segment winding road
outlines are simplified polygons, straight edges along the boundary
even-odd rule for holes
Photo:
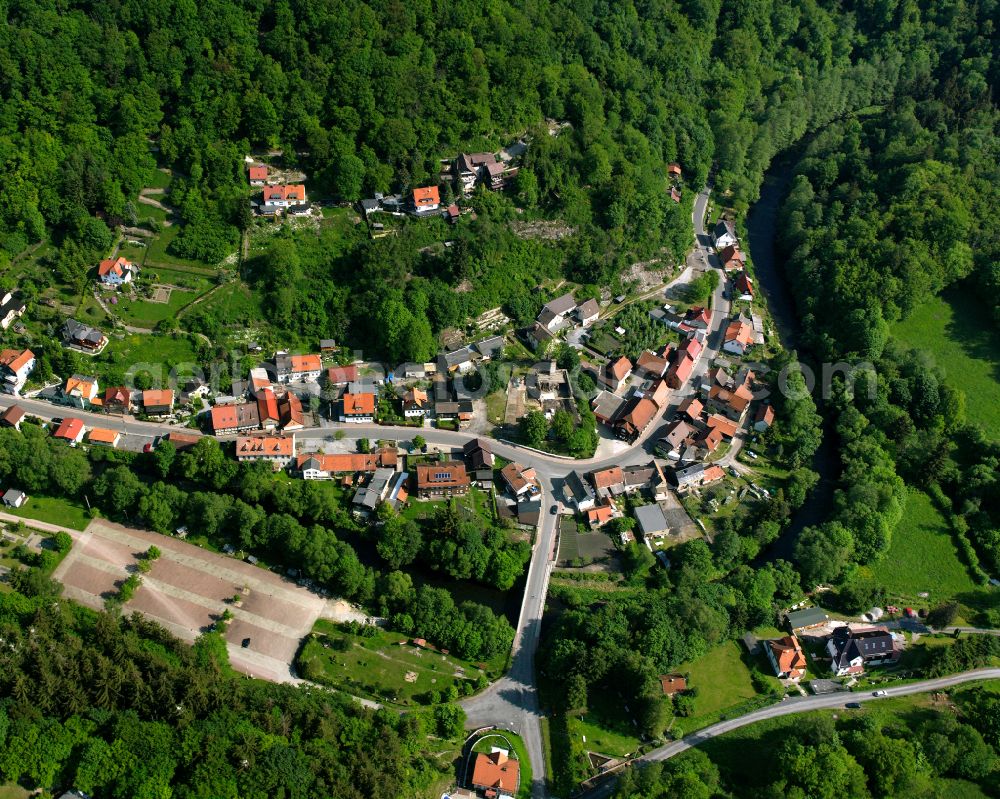
[[[712,302],[712,323],[705,346],[684,389],[673,390],[659,415],[626,450],[585,460],[567,459],[500,441],[491,442],[494,454],[534,467],[542,491],[543,511],[528,572],[508,673],[480,694],[462,701],[469,727],[498,726],[512,730],[523,737],[534,776],[530,794],[535,799],[547,797],[540,711],[535,676],[535,660],[549,579],[558,551],[557,531],[559,516],[548,509],[562,494],[563,481],[571,471],[649,463],[653,455],[650,443],[660,436],[664,421],[702,376],[719,353],[730,309],[723,278],[717,285]],[[139,421],[128,415],[116,416],[93,414],[29,398],[0,396],[0,409],[16,403],[25,408],[28,413],[43,418],[70,416],[81,418],[85,424],[115,429],[129,436],[150,438],[172,431],[195,432],[177,426]],[[459,449],[475,435],[445,430],[371,425],[340,424],[305,429],[294,433],[299,441],[326,439],[341,431],[348,440],[393,436],[408,442],[417,432],[435,447]],[[697,246],[689,253],[686,266],[694,276],[718,266],[703,224],[711,186],[697,196],[692,214]],[[731,461],[737,446],[726,457]]]

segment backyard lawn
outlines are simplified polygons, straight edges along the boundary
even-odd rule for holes
[[[27,519],[32,519],[58,525],[77,530],[84,530],[89,523],[90,518],[85,507],[81,504],[66,499],[56,498],[33,494],[21,508],[3,508],[4,512]]]
[[[170,291],[170,295],[167,302],[158,303],[145,300],[134,301],[122,298],[114,309],[128,325],[153,329],[156,324],[166,319],[176,317],[180,310],[197,298],[198,293],[190,291],[183,291],[174,289]]]
[[[340,631],[334,624],[320,620],[314,629],[318,636],[307,640],[297,659],[300,670],[309,679],[339,688],[348,693],[403,705],[412,705],[420,702],[431,692],[443,693],[459,679],[476,679],[482,672],[470,664],[448,655],[418,648],[407,643],[408,637],[379,629],[374,637],[368,638]]]
[[[568,728],[574,744],[583,750],[616,757],[624,757],[636,752],[641,742],[620,698],[604,693],[595,692],[588,697],[588,712],[582,716],[573,716],[567,719]]]
[[[957,595],[980,589],[970,577],[944,519],[933,505],[927,493],[911,489],[903,519],[894,532],[890,548],[883,559],[870,568],[877,582],[884,587],[895,604],[920,604],[932,606]],[[922,598],[917,595],[926,591],[930,596]]]
[[[728,641],[714,648],[700,658],[674,670],[681,674],[688,673],[688,686],[697,690],[697,695],[694,699],[694,714],[690,717],[676,719],[676,724],[686,734],[715,722],[728,709],[742,704],[759,695],[752,684],[750,670],[744,660],[744,651],[737,641]],[[761,667],[763,671],[764,662],[762,658]]]
[[[993,438],[1000,438],[1000,358],[996,346],[996,333],[985,302],[969,286],[958,286],[916,308],[910,317],[893,328],[894,335],[909,346],[930,351],[936,363],[946,374],[950,383],[965,394],[967,419],[979,423]]]

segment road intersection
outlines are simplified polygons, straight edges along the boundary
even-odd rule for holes
[[[540,722],[541,716],[535,678],[535,660],[549,580],[558,550],[557,528],[560,516],[548,508],[562,493],[562,484],[569,472],[648,463],[652,456],[651,442],[656,440],[665,420],[703,376],[720,351],[730,309],[723,276],[714,291],[711,324],[705,346],[685,387],[671,392],[662,412],[626,450],[606,456],[575,460],[549,454],[507,442],[492,441],[494,454],[534,467],[542,493],[543,512],[530,562],[512,652],[509,672],[479,695],[463,701],[469,727],[497,726],[510,729],[523,737],[534,776],[531,794],[534,799],[546,797],[544,757]],[[407,442],[418,432],[429,445],[443,449],[458,449],[475,436],[457,431],[376,425],[347,424],[302,429],[295,434],[299,441],[333,439],[335,432],[348,440],[394,437]],[[140,421],[131,417],[94,414],[29,398],[0,396],[0,409],[17,403],[30,414],[46,419],[70,416],[80,418],[88,425],[113,429],[131,437],[149,438],[184,429],[166,424]],[[688,256],[686,267],[693,274],[713,268],[709,240],[703,225],[710,190],[709,186],[696,197],[693,219],[697,245]],[[727,458],[732,464],[738,445],[736,441]]]

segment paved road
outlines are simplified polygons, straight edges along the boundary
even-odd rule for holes
[[[936,691],[978,680],[1000,679],[1000,668],[985,668],[886,689],[887,697],[877,697],[870,693],[836,693],[790,699],[730,720],[723,721],[699,731],[682,739],[653,750],[636,760],[640,763],[667,760],[706,741],[734,730],[757,722],[782,716],[824,709],[841,708],[848,702],[866,703],[882,699]],[[603,799],[613,793],[616,783],[616,779],[609,779],[583,794],[578,799]]]
[[[493,451],[502,457],[535,467],[542,490],[543,512],[527,577],[526,586],[512,653],[512,664],[508,673],[484,692],[463,702],[470,726],[498,725],[516,731],[525,741],[534,777],[532,797],[540,799],[546,796],[545,775],[537,691],[534,678],[534,664],[549,578],[556,555],[558,517],[549,510],[561,494],[562,482],[570,471],[648,463],[652,456],[650,441],[656,441],[665,419],[690,391],[672,391],[664,410],[626,451],[578,461],[494,440]],[[410,441],[417,432],[434,447],[459,449],[474,436],[461,432],[433,429],[346,424],[309,428],[295,433],[300,441],[332,438],[336,431],[342,431],[347,439],[396,437],[401,441]],[[71,416],[83,419],[85,424],[113,428],[131,436],[153,437],[179,428],[170,425],[138,421],[131,417],[87,413],[37,400],[0,396],[0,409],[15,403],[22,405],[29,413],[44,418]],[[713,297],[711,326],[705,347],[693,370],[688,386],[696,385],[720,350],[730,306],[724,295],[724,280],[720,280]],[[692,215],[697,245],[688,257],[686,267],[695,274],[717,266],[703,222],[711,187],[706,187],[697,197]]]

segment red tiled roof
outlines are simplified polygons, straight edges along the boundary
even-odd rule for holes
[[[121,276],[125,271],[131,265],[126,258],[120,256],[116,259],[106,259],[100,261],[98,270],[99,276],[103,277],[110,273]]]
[[[622,356],[619,359],[609,366],[609,372],[616,380],[621,381],[627,376],[632,369],[632,364],[627,357]]]
[[[297,373],[317,371],[321,371],[321,360],[319,355],[315,354],[310,354],[306,355],[291,355],[291,373]]]
[[[23,408],[17,405],[11,405],[0,417],[0,421],[13,426],[17,425],[22,420],[25,415],[25,412]]]
[[[327,371],[327,378],[330,383],[335,384],[344,384],[356,381],[358,378],[358,367],[354,365],[340,366],[330,367]]]
[[[282,185],[266,186],[263,190],[263,196],[265,200],[281,200],[285,201],[292,200],[305,201],[306,197],[305,192],[304,185],[300,184],[293,184],[289,185]]]
[[[276,396],[271,388],[264,388],[257,392],[256,397],[258,408],[259,418],[262,424],[268,421],[278,422],[280,418]]]
[[[750,345],[753,340],[752,329],[739,320],[733,320],[727,328],[724,340],[727,343],[735,341],[746,347]]]
[[[319,461],[321,471],[333,473],[373,472],[379,467],[378,456],[374,453],[363,453],[329,454],[316,453],[299,455],[296,460],[296,466],[300,471],[308,460],[313,459]]]
[[[705,469],[702,475],[702,482],[703,484],[720,480],[724,478],[724,472],[721,466],[713,465]]]
[[[100,428],[92,428],[87,435],[88,442],[104,444],[114,444],[120,436],[119,432],[113,430]]]
[[[624,476],[622,468],[618,466],[614,466],[603,470],[592,472],[590,476],[593,483],[596,489],[608,488],[614,485],[624,482]]]
[[[703,405],[699,399],[695,397],[689,397],[680,403],[678,407],[678,413],[687,415],[691,420],[695,420],[699,418],[703,410]]]
[[[440,196],[438,186],[431,186],[429,187],[421,187],[413,189],[413,197],[414,205],[418,208],[425,206],[440,204]]]
[[[708,417],[706,422],[709,427],[718,429],[724,436],[730,438],[734,437],[738,429],[737,423],[718,414],[713,414]]]
[[[30,350],[26,349],[22,351],[13,349],[5,349],[0,354],[0,364],[6,366],[13,372],[18,372],[34,358],[34,353]]]
[[[266,180],[268,176],[268,167],[265,165],[251,165],[249,168],[249,178],[252,180]]]
[[[464,463],[455,461],[424,464],[418,464],[416,468],[418,489],[423,488],[438,488],[461,487],[469,485],[470,481]]]
[[[122,404],[126,405],[130,403],[131,397],[131,393],[128,388],[121,386],[116,387],[111,387],[107,388],[104,394],[104,404]]]
[[[602,525],[613,518],[614,508],[610,505],[604,505],[588,510],[586,514],[587,521],[589,525]]]
[[[355,394],[345,393],[343,396],[343,405],[345,415],[370,415],[374,414],[375,408],[375,394]]]
[[[53,434],[54,437],[73,441],[78,439],[83,430],[84,426],[83,421],[77,418],[67,418],[62,421]]]
[[[499,751],[490,754],[478,753],[474,763],[472,779],[473,785],[485,789],[495,789],[507,794],[513,794],[517,789],[519,778],[519,761],[509,759],[506,753]]]
[[[167,389],[162,390],[145,390],[142,394],[142,403],[144,407],[156,407],[163,406],[172,407],[174,399],[174,395],[173,390]]]
[[[292,437],[276,436],[239,436],[236,441],[236,456],[243,459],[270,456],[282,456],[291,457],[294,453],[294,441]]]

